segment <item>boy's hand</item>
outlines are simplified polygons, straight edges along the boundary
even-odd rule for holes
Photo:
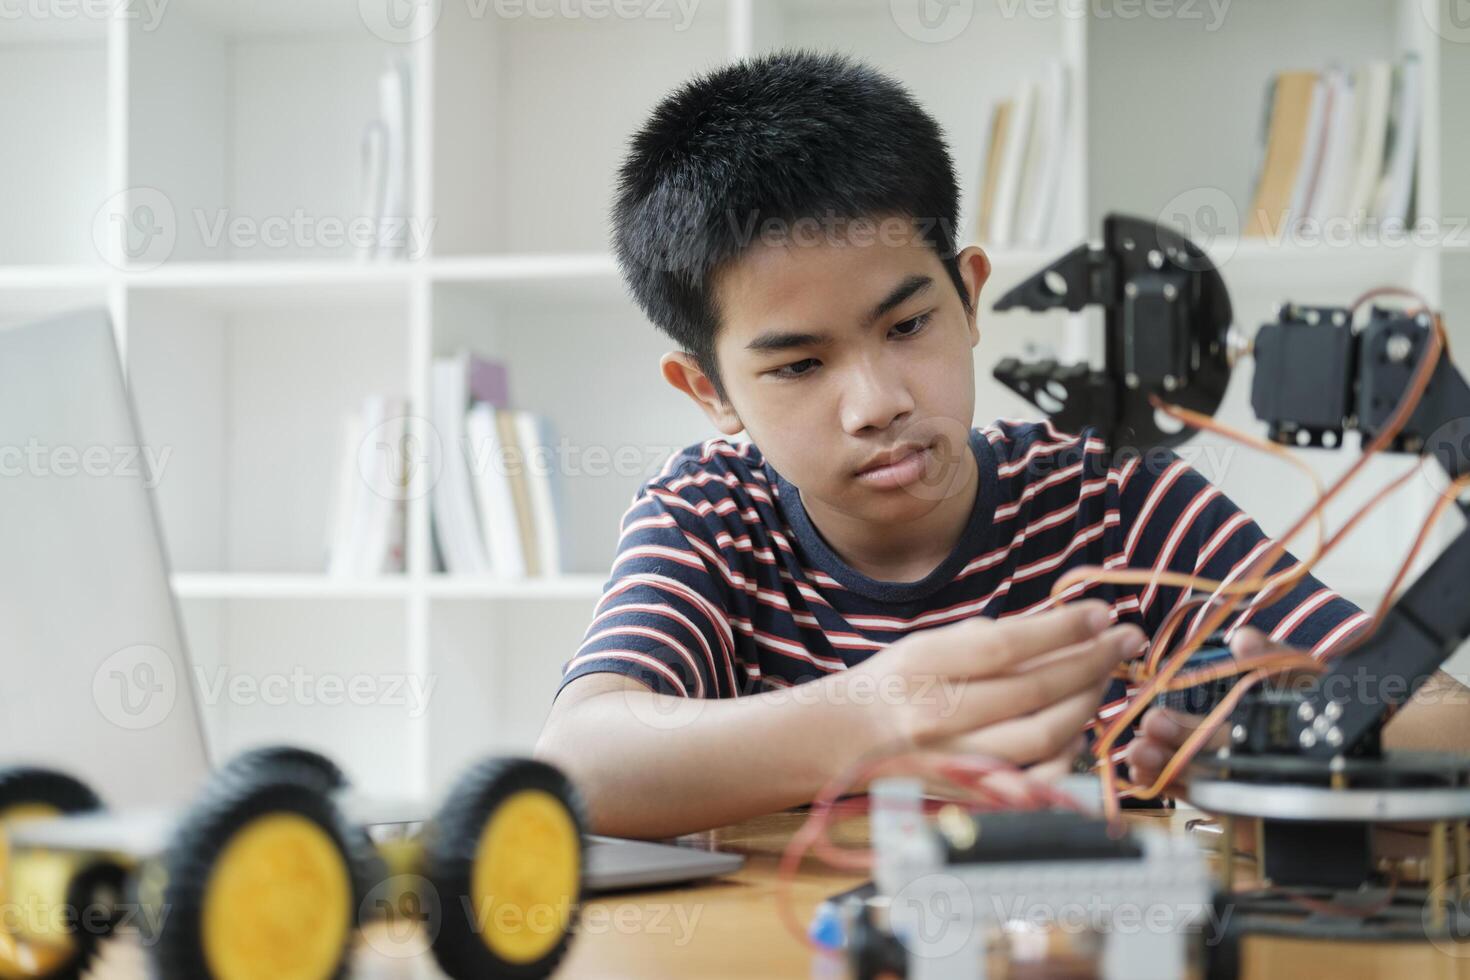
[[[1204,721],[1204,717],[1160,708],[1150,708],[1143,716],[1138,730],[1127,751],[1130,781],[1147,786],[1152,785],[1164,767],[1186,740]],[[1231,642],[1231,651],[1239,658],[1254,658],[1269,653],[1299,653],[1303,651],[1271,641],[1267,635],[1252,626],[1237,631]],[[1227,743],[1228,726],[1222,726],[1208,741],[1203,751],[1214,751]],[[1170,784],[1176,792],[1183,789],[1185,782],[1182,771]]]
[[[1127,747],[1129,780],[1145,787],[1152,785],[1164,767],[1186,740],[1204,720],[1204,716],[1191,714],[1155,707],[1146,711],[1136,734]],[[1205,751],[1211,751],[1225,744],[1228,734],[1223,728],[1213,735],[1207,744]],[[1183,790],[1186,782],[1182,772],[1169,784],[1175,794]]]
[[[1030,617],[996,620],[980,617],[906,636],[847,672],[839,683],[862,684],[878,694],[862,707],[861,723],[880,745],[894,743],[995,757],[1022,766],[1054,759],[1073,743],[1099,706],[1111,672],[1119,662],[1140,652],[1146,636],[1133,624],[1109,628],[1110,610],[1102,601],[1086,601]]]

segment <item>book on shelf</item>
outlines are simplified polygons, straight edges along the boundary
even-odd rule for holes
[[[1358,135],[1358,91],[1353,75],[1341,68],[1331,68],[1323,78],[1327,88],[1326,111],[1321,141],[1320,159],[1303,218],[1320,222],[1334,216],[1348,214],[1355,145]]]
[[[516,412],[515,417],[517,433],[522,451],[536,555],[536,570],[543,576],[559,575],[563,572],[562,543],[558,519],[560,500],[560,474],[553,462],[555,444],[549,421],[543,417],[529,412]]]
[[[1267,86],[1261,144],[1244,234],[1253,237],[1274,237],[1305,229],[1320,230],[1325,222],[1342,221],[1357,225],[1373,222],[1407,222],[1411,217],[1422,99],[1419,61],[1410,53],[1396,67],[1378,60],[1351,71],[1335,66],[1322,71],[1280,71]]]
[[[1024,185],[1021,209],[1018,216],[1022,223],[1018,238],[1021,244],[1038,248],[1047,243],[1056,211],[1070,123],[1068,74],[1064,63],[1059,59],[1049,59],[1045,80],[1038,89],[1039,106],[1033,123],[1032,152],[1028,153],[1027,179]]]
[[[1345,213],[1351,215],[1369,212],[1373,207],[1385,146],[1392,93],[1392,68],[1386,61],[1373,61],[1359,69],[1354,76],[1359,93],[1359,108],[1352,166],[1353,173]]]
[[[407,255],[409,240],[407,223],[412,210],[413,171],[412,166],[412,64],[406,57],[394,56],[379,76],[378,87],[379,115],[365,126],[362,142],[362,216],[369,219],[373,233],[370,240],[358,243],[357,258],[366,260],[403,258]]]
[[[507,375],[502,363],[465,352],[438,360],[434,363],[435,417],[446,459],[431,499],[435,538],[445,571],[454,574],[487,575],[508,579],[562,574],[564,565],[561,520],[563,494],[551,425],[542,415],[511,408]],[[458,412],[457,424],[446,416]]]
[[[996,187],[1012,105],[1012,100],[999,100],[992,107],[983,167],[980,183],[979,202],[975,230],[975,238],[980,241],[988,241],[989,229],[993,218]]]
[[[1316,94],[1317,73],[1304,71],[1280,72],[1268,85],[1268,108],[1263,153],[1258,170],[1251,206],[1244,228],[1246,236],[1261,236],[1278,227],[1291,205],[1300,165],[1306,149],[1308,124]],[[1268,220],[1278,223],[1268,229]]]
[[[471,405],[466,416],[467,449],[473,462],[471,468],[481,524],[481,531],[492,566],[500,576],[512,578],[525,577],[527,568],[518,533],[513,535],[505,530],[516,527],[516,509],[507,468],[498,462],[507,458],[507,451],[496,420],[498,409],[484,401]]]
[[[997,247],[1007,247],[1013,243],[1016,216],[1028,141],[1030,137],[1035,93],[1035,84],[1028,82],[1023,84],[1014,101],[1006,132],[1006,140],[1002,152],[1001,168],[998,174],[992,215],[987,237],[988,242]]]
[[[1307,119],[1303,133],[1301,153],[1292,184],[1292,191],[1287,208],[1283,216],[1292,229],[1302,226],[1309,209],[1309,203],[1319,175],[1327,134],[1330,111],[1331,87],[1325,75],[1316,75],[1313,80]]]
[[[387,128],[381,119],[373,119],[365,128],[362,140],[362,195],[359,214],[370,220],[374,232],[371,238],[357,242],[357,257],[365,261],[374,258],[378,250],[378,230],[382,219],[387,173]]]
[[[1070,91],[1066,66],[1060,59],[1049,59],[1040,80],[1025,81],[1014,96],[995,102],[991,111],[976,211],[976,237],[981,243],[997,247],[1020,246],[1039,247],[1049,241],[1070,130]]]
[[[480,534],[476,503],[472,493],[469,461],[466,455],[463,425],[470,398],[470,367],[468,354],[436,359],[431,370],[432,394],[430,420],[436,431],[441,462],[430,496],[434,535],[445,570],[452,574],[489,575],[491,565]]]
[[[1422,112],[1421,72],[1418,57],[1410,54],[1394,69],[1392,109],[1385,137],[1387,145],[1385,165],[1375,200],[1375,212],[1383,219],[1396,222],[1407,221],[1411,212],[1420,121]]]
[[[533,576],[540,575],[538,559],[539,553],[535,539],[535,532],[526,463],[527,455],[513,412],[501,411],[496,414],[495,422],[506,454],[497,463],[504,467],[511,493],[515,517],[514,524],[500,530],[504,533],[513,533],[520,546],[527,574]]]
[[[341,448],[328,521],[327,564],[330,576],[352,578],[403,571],[406,485],[412,462],[407,456],[405,404],[402,399],[374,395],[364,399],[358,410],[344,413],[341,426]]]

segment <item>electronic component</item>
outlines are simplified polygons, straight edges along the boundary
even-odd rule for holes
[[[1354,415],[1353,388],[1356,349],[1347,312],[1341,309],[1305,308],[1283,303],[1277,322],[1260,326],[1253,343],[1256,364],[1251,391],[1252,410],[1267,425],[1269,439],[1295,445],[1335,446],[1339,444],[1349,416]]]
[[[1117,836],[1104,820],[1087,813],[1057,810],[973,814],[949,806],[933,822],[923,818],[921,781],[893,777],[875,782],[870,791],[876,898],[850,910],[849,964],[860,979],[895,972],[914,980],[984,980],[988,942],[1009,919],[1042,920],[1055,929],[1093,932],[1102,940],[1101,977],[1116,978],[1185,976],[1213,895],[1205,855],[1190,838],[1140,827]]]
[[[1234,686],[1239,677],[1233,675],[1205,681],[1190,687],[1161,693],[1155,699],[1154,705],[1194,715],[1204,715],[1214,708]],[[1233,654],[1218,635],[1190,655],[1176,678],[1190,672],[1221,665],[1234,659]]]

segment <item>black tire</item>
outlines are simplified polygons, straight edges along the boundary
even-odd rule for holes
[[[103,809],[102,801],[87,785],[69,775],[48,769],[31,767],[0,768],[0,812],[22,804],[39,804],[52,806],[64,814],[91,812]]]
[[[240,752],[217,770],[215,778],[225,779],[242,778],[249,780],[261,778],[283,766],[295,777],[309,777],[317,779],[322,792],[330,794],[346,788],[349,782],[340,768],[331,760],[319,753],[294,746],[282,745],[261,747]]]
[[[156,975],[162,980],[196,980],[213,977],[205,932],[205,907],[212,875],[237,833],[266,818],[281,815],[301,817],[324,834],[347,876],[343,907],[325,912],[318,926],[323,929],[342,928],[342,942],[333,961],[320,972],[323,980],[345,976],[358,908],[365,895],[362,844],[366,839],[359,829],[347,826],[322,786],[319,770],[278,760],[272,764],[221,770],[181,819],[162,857],[144,869],[136,889]],[[253,932],[244,920],[247,910],[240,909],[241,929]],[[273,905],[269,900],[253,904],[264,908]]]
[[[583,898],[585,886],[585,819],[581,800],[568,779],[558,769],[537,760],[494,757],[471,767],[457,782],[425,834],[425,874],[438,895],[430,921],[433,953],[446,974],[457,980],[532,980],[550,975],[569,947]],[[573,894],[556,898],[567,902],[568,914],[559,935],[545,952],[526,962],[509,959],[494,947],[494,931],[479,929],[473,910],[475,866],[483,834],[497,812],[517,794],[539,790],[552,796],[569,822],[576,852]]]
[[[94,812],[104,809],[100,798],[84,783],[63,773],[36,767],[0,768],[0,819],[12,808],[35,805],[52,807],[61,815]],[[89,920],[88,924],[101,927],[97,929],[77,928],[72,933],[74,948],[73,955],[55,969],[45,974],[36,974],[38,980],[75,980],[87,971],[101,943],[110,933],[115,920],[110,916],[104,921]],[[69,885],[65,902],[73,909],[88,909],[107,886],[118,883],[120,872],[112,866],[99,864],[85,869]],[[0,865],[0,895],[5,893],[5,869]]]
[[[322,754],[295,746],[281,745],[260,747],[243,751],[224,764],[212,777],[217,780],[265,781],[275,778],[303,781],[315,786],[323,795],[330,796],[348,789],[350,781],[338,765]],[[355,890],[360,897],[365,895],[385,876],[385,869],[365,828],[353,825],[345,828],[354,858]]]

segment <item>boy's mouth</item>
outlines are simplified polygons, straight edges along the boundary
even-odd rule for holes
[[[895,488],[905,486],[921,478],[927,469],[932,453],[932,445],[909,443],[876,455],[854,474],[858,480],[876,488]]]

